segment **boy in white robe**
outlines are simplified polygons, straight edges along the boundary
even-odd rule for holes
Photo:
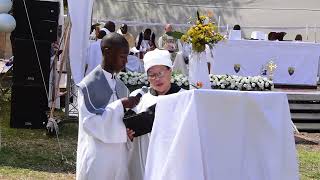
[[[131,97],[127,98],[128,90],[124,84],[114,76],[126,66],[129,49],[127,41],[120,35],[116,33],[111,33],[102,39],[101,44],[101,48],[103,55],[102,63],[98,66],[79,83],[79,94],[78,98],[79,110],[79,130],[78,139],[76,177],[79,180],[129,180],[128,171],[127,144],[127,132],[122,120],[124,115],[124,108],[133,108],[139,101],[139,97]]]
[[[157,101],[158,96],[171,94],[183,91],[180,87],[175,84],[171,84],[172,66],[172,62],[170,58],[170,53],[166,50],[161,50],[157,49],[146,53],[144,60],[144,64],[145,72],[147,72],[148,78],[150,85],[149,91],[141,97],[139,104],[133,109],[137,115],[131,117],[136,121],[145,121],[146,123],[153,122],[155,106]],[[130,180],[143,180],[144,173],[147,156],[149,141],[150,133],[149,133],[133,138],[133,145],[130,151],[129,156],[129,174]],[[137,92],[138,93],[142,91],[140,89],[131,93],[130,96],[136,96]],[[130,121],[131,116],[124,119]],[[152,123],[149,130],[151,131]]]

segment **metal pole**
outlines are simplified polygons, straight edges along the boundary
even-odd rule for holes
[[[66,90],[67,92],[65,98],[65,115],[66,119],[69,119],[69,106],[70,102],[71,86],[71,70],[70,65],[69,56],[66,57],[67,62],[66,63],[67,79]]]

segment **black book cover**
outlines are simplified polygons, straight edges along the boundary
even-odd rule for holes
[[[137,137],[148,133],[151,132],[155,115],[155,104],[147,109],[147,111],[137,114],[134,111],[130,110],[126,112],[123,120],[126,127],[134,131],[135,132],[134,137]]]

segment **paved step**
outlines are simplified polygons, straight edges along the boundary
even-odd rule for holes
[[[287,95],[289,102],[292,101],[320,101],[320,94],[287,94]]]
[[[308,122],[312,121],[320,123],[320,113],[291,113],[291,119],[294,121],[299,121],[297,120],[302,121],[300,120],[310,121]]]
[[[319,131],[320,129],[320,123],[294,123],[296,126],[298,130],[312,130]]]
[[[298,111],[296,110],[303,111],[320,111],[320,104],[296,104],[290,103],[289,106],[291,111]]]

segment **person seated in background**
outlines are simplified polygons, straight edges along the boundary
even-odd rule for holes
[[[270,32],[268,35],[268,40],[271,41],[276,41],[278,38],[278,34],[275,32]]]
[[[176,52],[178,48],[177,47],[177,39],[176,39],[173,37],[167,34],[173,32],[173,28],[171,24],[166,24],[164,29],[165,33],[159,38],[158,43],[158,48],[161,49],[165,49],[169,51],[170,52]]]
[[[284,36],[288,33],[284,32],[270,32],[268,35],[268,40],[273,41],[278,40],[279,41],[283,41]]]
[[[97,37],[97,41],[90,43],[88,50],[88,54],[86,60],[85,72],[85,76],[87,75],[101,63],[102,59],[101,42],[102,38],[106,35],[106,32],[102,30],[98,33]]]
[[[285,32],[278,32],[277,35],[278,33],[278,38],[276,38],[280,41],[283,41],[284,37],[287,33]]]
[[[107,35],[111,33],[111,32],[115,32],[115,23],[111,21],[107,21],[104,26],[101,30],[105,31]]]
[[[155,41],[156,36],[154,32],[152,32],[151,37],[151,39],[149,43],[150,47],[150,50],[155,50],[157,47]]]
[[[156,50],[147,52],[144,58],[144,68],[147,73],[148,80],[150,84],[150,88],[147,88],[146,93],[142,95],[140,101],[137,106],[124,116],[124,122],[131,133],[132,144],[132,148],[129,153],[129,174],[130,180],[141,180],[143,179],[147,156],[150,134],[152,128],[153,122],[155,115],[155,107],[159,96],[168,95],[176,93],[183,91],[178,85],[171,83],[172,69],[172,62],[170,58],[170,54],[167,50],[163,50],[155,49]],[[135,91],[130,94],[130,96],[135,96],[143,91],[143,88]],[[133,126],[137,127],[135,130]]]
[[[141,32],[137,38],[136,41],[136,49],[140,51],[140,59],[143,59],[143,54],[147,52],[155,49],[156,48],[155,41],[155,35],[156,34],[152,33],[151,29],[147,28],[143,33]]]
[[[130,49],[130,52],[127,58],[127,62],[126,67],[125,69],[127,73],[129,71],[134,72],[138,72],[143,73],[144,71],[143,65],[143,61],[139,59],[135,54],[134,56],[134,49]]]
[[[120,29],[116,32],[122,35],[128,42],[129,43],[129,47],[130,49],[134,47],[135,45],[135,41],[134,36],[130,33],[128,32],[128,28],[127,24],[121,24]]]
[[[302,35],[301,34],[297,34],[295,38],[295,41],[302,41]]]
[[[242,38],[242,34],[240,25],[236,24],[235,26],[234,24],[233,30],[230,30],[228,38],[230,40],[241,40]]]
[[[97,40],[98,33],[100,30],[100,26],[99,28],[100,24],[99,23],[95,23],[97,24],[94,24],[91,26],[90,35],[89,39],[94,41]]]
[[[240,25],[236,24],[235,26],[234,24],[233,30],[241,30],[241,29]]]

